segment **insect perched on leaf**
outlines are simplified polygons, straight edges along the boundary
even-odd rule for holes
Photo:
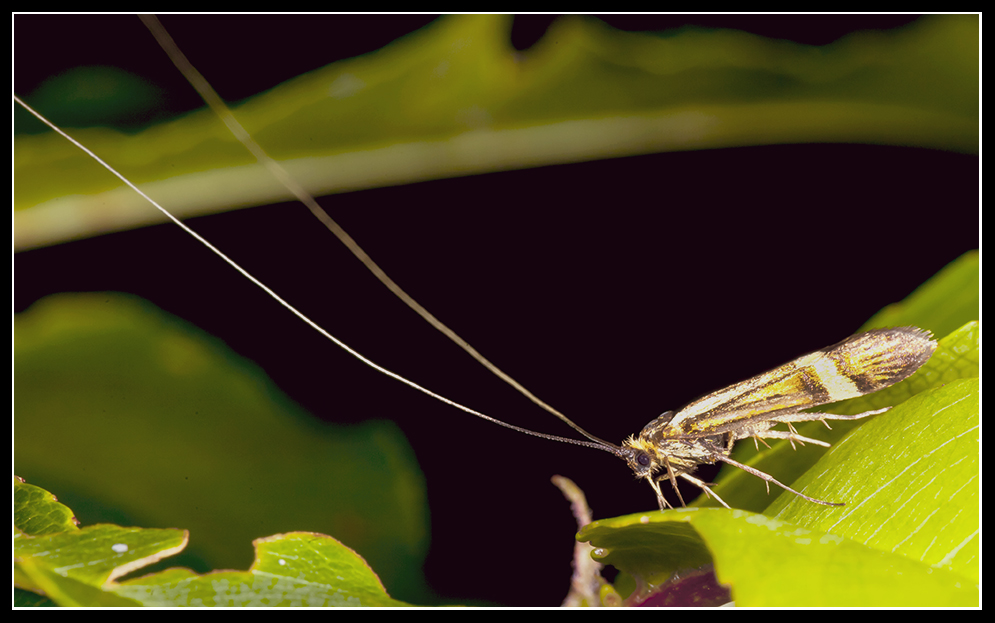
[[[793,422],[858,419],[886,411],[891,407],[850,415],[802,412],[806,409],[879,391],[909,377],[929,359],[937,345],[930,332],[913,327],[874,330],[853,336],[839,343],[800,357],[775,369],[700,398],[677,411],[667,411],[644,427],[638,436],[631,436],[618,446],[597,438],[577,427],[591,442],[539,435],[608,451],[625,460],[638,478],[645,478],[656,493],[661,511],[669,506],[660,489],[660,481],[668,479],[684,506],[684,501],[677,489],[677,477],[689,481],[727,508],[727,504],[708,488],[709,484],[691,475],[699,465],[725,462],[748,472],[812,502],[834,506],[842,504],[815,499],[786,486],[770,475],[729,458],[734,442],[743,439],[780,439],[829,447],[829,443],[799,435],[792,426]],[[771,430],[778,423],[786,423],[788,430]]]

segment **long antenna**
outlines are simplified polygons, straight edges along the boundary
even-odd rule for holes
[[[14,100],[38,119],[77,147],[117,177],[160,211],[170,220],[230,265],[250,281],[325,337],[364,363],[378,371],[436,399],[480,418],[518,432],[550,440],[603,450],[618,455],[620,447],[599,440],[585,441],[540,433],[510,424],[469,408],[436,393],[412,381],[379,365],[365,357],[328,332],[298,310],[216,247],[185,224],[147,195],[134,184],[93,152],[51,122],[20,99],[14,94]]]
[[[613,445],[587,432],[559,411],[540,399],[486,358],[467,342],[416,301],[388,276],[341,226],[329,216],[312,195],[305,189],[275,160],[266,153],[236,119],[232,112],[205,78],[192,65],[154,14],[141,14],[140,18],[178,69],[214,112],[253,156],[327,227],[373,275],[401,300],[431,325],[459,346],[490,371],[539,406],[556,416],[582,435],[599,444]]]

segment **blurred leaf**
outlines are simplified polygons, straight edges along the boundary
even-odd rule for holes
[[[427,546],[428,523],[424,484],[410,448],[392,422],[370,422],[354,427],[324,426],[283,397],[257,367],[227,351],[220,343],[139,299],[116,294],[63,294],[46,298],[15,318],[14,349],[15,472],[63,492],[82,516],[150,526],[186,525],[196,537],[191,549],[210,568],[244,566],[248,561],[248,542],[263,535],[300,530],[333,533],[386,571],[384,579],[394,592],[419,594],[423,587],[420,569]]]
[[[374,53],[340,62],[294,79],[239,106],[235,114],[265,149],[315,195],[486,172],[666,151],[783,143],[846,142],[910,145],[970,152],[978,151],[979,25],[978,16],[930,16],[890,33],[857,33],[826,46],[808,46],[731,31],[685,30],[661,36],[617,32],[593,20],[573,16],[557,21],[542,40],[524,56],[509,47],[507,16],[469,15],[443,19]],[[74,135],[181,217],[288,200],[290,194],[258,166],[215,117],[202,111],[131,136],[100,128],[74,131]],[[15,248],[22,249],[158,222],[162,217],[62,138],[49,134],[15,139]]]
[[[149,115],[154,115],[155,106],[167,95],[160,88],[134,74],[115,67],[99,66],[81,66],[51,77],[30,94],[32,102],[44,108],[51,119],[59,119],[58,123],[70,127],[81,127],[102,125],[122,127],[127,126],[130,120],[147,120]],[[51,130],[18,106],[15,110],[15,132],[19,133],[34,126],[38,131],[47,132]]]

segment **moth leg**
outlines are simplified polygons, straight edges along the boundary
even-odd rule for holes
[[[659,486],[659,482],[650,475],[647,479],[649,483],[654,490],[657,496],[660,509],[662,511],[666,510],[667,508],[671,508],[670,504],[666,501],[661,491]]]
[[[795,441],[803,444],[808,443],[825,447],[831,447],[831,444],[820,440],[802,436],[794,432],[770,430],[756,433],[754,437],[777,439],[786,439],[792,442],[793,450]]]
[[[710,489],[712,485],[688,474],[685,473],[680,475],[683,478],[694,484],[698,487],[708,496],[713,498],[723,506],[728,509],[729,505]]]
[[[773,483],[786,490],[793,493],[798,496],[811,502],[828,506],[844,506],[844,503],[839,503],[829,502],[810,497],[795,490],[780,482],[768,474],[754,468],[738,462],[720,454],[716,454],[714,458],[732,465],[764,480],[769,483]]]
[[[785,423],[791,436],[787,437],[792,447],[793,451],[797,450],[795,444],[795,440],[799,437],[797,431],[793,426],[790,421]],[[804,446],[804,442],[798,441]],[[769,493],[769,486],[768,488],[768,495]]]
[[[893,408],[889,406],[881,409],[873,410],[851,415],[825,414],[820,414],[820,420],[830,419],[835,420],[853,420],[862,418],[883,413]]]
[[[804,446],[804,442],[800,441],[800,437],[791,422],[785,422],[788,429],[795,437],[799,439],[799,443],[803,444]],[[796,450],[794,443],[794,440],[791,440],[792,450]],[[824,425],[826,420],[819,420],[822,421]]]
[[[669,461],[667,457],[664,457],[664,462],[666,466],[667,470],[668,478],[672,486],[680,501],[682,507],[686,507],[686,504],[679,490],[676,480],[675,474]]]
[[[832,429],[825,420],[829,419],[838,420],[854,420],[882,413],[888,410],[892,407],[887,407],[882,409],[874,410],[852,415],[840,415],[828,413],[784,413],[771,417],[769,423],[785,423],[789,430],[788,432],[769,430],[752,432],[751,436],[778,439],[787,439],[795,450],[795,442],[803,443],[810,443],[824,447],[831,447],[828,443],[799,435],[791,422],[820,421],[828,428]]]
[[[864,412],[852,415],[842,415],[827,413],[805,413],[799,412],[785,413],[770,417],[769,421],[790,423],[793,422],[816,421],[824,421],[828,419],[835,420],[855,420],[886,412],[892,407],[886,407],[881,409]]]
[[[754,441],[756,450],[759,451],[759,443],[763,443],[768,450],[771,447],[757,434],[750,435]]]

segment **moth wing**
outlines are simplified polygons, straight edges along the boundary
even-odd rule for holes
[[[894,329],[880,329],[853,336],[835,345],[807,354],[770,371],[699,398],[677,412],[667,426],[671,435],[677,437],[702,437],[745,428],[754,427],[777,416],[878,391],[907,378],[929,358],[937,346],[930,333],[914,327],[901,327]]]

